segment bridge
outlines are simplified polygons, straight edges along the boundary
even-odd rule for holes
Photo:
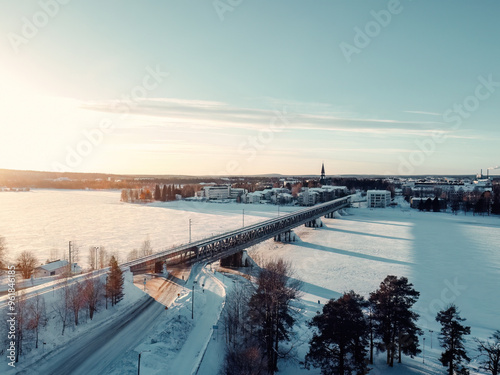
[[[157,253],[121,265],[128,266],[133,273],[141,273],[150,271],[161,272],[165,261],[169,264],[187,263],[191,264],[202,261],[211,262],[234,255],[249,247],[271,238],[277,239],[288,238],[291,230],[303,224],[307,226],[315,226],[316,219],[323,217],[333,217],[334,211],[351,206],[351,195],[307,208],[235,230]]]

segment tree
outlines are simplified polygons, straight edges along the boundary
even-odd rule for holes
[[[438,197],[436,196],[434,200],[433,201],[433,212],[440,212],[440,202]]]
[[[83,288],[81,284],[77,282],[68,286],[69,308],[73,314],[75,326],[78,326],[79,322],[79,313],[85,302],[84,297]]]
[[[163,201],[163,202],[167,201],[167,185],[164,185],[161,193],[161,201]]]
[[[157,201],[161,200],[161,190],[159,185],[157,184],[156,183],[155,188],[153,195],[155,201]]]
[[[464,326],[460,323],[466,320],[460,316],[456,306],[452,304],[445,310],[438,312],[436,319],[442,326],[439,338],[440,344],[445,350],[441,355],[440,360],[444,367],[448,366],[448,374],[453,375],[455,371],[459,374],[469,374],[468,370],[461,365],[463,361],[469,362],[470,360],[466,353],[464,345],[464,336],[470,334],[470,327]]]
[[[95,278],[90,275],[88,275],[85,280],[83,288],[83,294],[84,302],[89,314],[90,319],[92,320],[95,312],[97,312],[98,308],[98,304],[102,297],[102,290],[103,286],[99,278]]]
[[[8,319],[16,319],[15,332],[15,338],[16,336],[15,345],[16,349],[15,362],[17,363],[19,360],[19,356],[22,354],[25,329],[27,322],[28,318],[27,299],[25,293],[21,292],[18,297],[16,303],[16,316]]]
[[[241,339],[246,338],[248,331],[246,328],[248,313],[248,307],[251,293],[250,295],[249,289],[237,283],[228,293],[226,297],[226,301],[222,316],[224,324],[226,340],[228,346],[232,346],[234,348],[240,347],[244,344]],[[231,354],[235,354],[232,351]]]
[[[5,269],[6,267],[6,256],[5,258],[6,253],[6,249],[5,238],[1,236],[0,237],[0,269]]]
[[[33,331],[35,336],[35,348],[38,348],[39,337],[39,333],[40,327],[45,327],[47,322],[45,302],[45,298],[37,293],[30,299],[28,305],[27,329]]]
[[[134,249],[130,251],[127,256],[127,261],[132,261],[139,258],[139,254],[137,249]]]
[[[433,199],[429,198],[425,201],[424,206],[425,206],[425,210],[428,212],[431,211],[433,206],[432,200]]]
[[[418,210],[420,211],[424,211],[425,210],[425,206],[424,201],[420,198],[418,206]]]
[[[126,189],[122,189],[121,194],[121,201],[124,202],[128,202],[129,200],[129,191]]]
[[[367,353],[366,347],[368,343],[368,325],[362,309],[366,304],[364,298],[351,291],[336,300],[332,299],[324,306],[322,314],[315,316],[309,325],[317,329],[310,342],[310,348],[306,358],[307,366],[310,362],[314,367],[320,367],[322,375],[345,374],[364,374],[367,370],[365,358]]]
[[[18,256],[17,260],[18,266],[17,264],[18,269],[20,269],[24,279],[29,279],[31,276],[35,268],[38,263],[37,259],[32,252],[28,251],[24,251]]]
[[[111,299],[112,306],[118,303],[123,297],[123,283],[124,283],[122,270],[121,270],[115,257],[116,256],[111,256],[110,263],[109,262],[110,270],[108,274],[107,294]]]
[[[496,330],[493,335],[488,338],[493,341],[482,341],[476,338],[475,341],[477,344],[477,348],[480,354],[479,357],[483,359],[481,359],[481,369],[487,371],[493,375],[500,375],[500,330]]]
[[[420,293],[413,289],[413,284],[409,283],[407,278],[388,275],[380,285],[378,290],[370,294],[370,301],[373,306],[373,318],[376,322],[375,330],[377,335],[381,340],[377,347],[382,351],[387,351],[387,364],[392,367],[394,363],[394,359],[396,352],[398,355],[398,363],[401,363],[403,353],[412,357],[420,353],[418,341],[418,336],[422,332],[416,325],[419,315],[412,311],[411,309],[418,299]]]
[[[290,302],[297,298],[301,283],[290,278],[292,271],[290,263],[286,262],[282,259],[277,260],[268,262],[261,271],[257,279],[257,290],[252,296],[249,303],[249,316],[253,331],[266,359],[269,373],[274,373],[277,369],[277,365],[278,357],[284,357],[285,353],[280,353],[279,346],[280,341],[290,341],[291,329],[295,321],[290,308]]]
[[[70,304],[69,287],[66,280],[62,287],[58,291],[58,297],[52,305],[54,311],[61,321],[62,330],[61,335],[64,335],[65,329],[68,323],[70,312]]]
[[[148,237],[147,239],[143,241],[140,251],[139,256],[146,256],[151,255],[153,254],[153,250],[151,244],[151,242]]]

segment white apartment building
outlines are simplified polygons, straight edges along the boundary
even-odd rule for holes
[[[217,185],[213,186],[205,186],[204,189],[204,196],[208,199],[218,199],[220,200],[224,199],[228,199],[230,197],[231,189],[230,185]]]
[[[391,202],[391,192],[386,190],[371,190],[367,191],[367,199],[368,207],[371,208],[381,208],[389,206]]]

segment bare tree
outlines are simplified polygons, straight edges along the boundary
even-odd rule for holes
[[[83,290],[82,286],[77,282],[68,287],[69,291],[69,307],[73,314],[75,326],[78,326],[79,320],[79,314],[81,309],[84,305]]]
[[[493,341],[482,341],[476,338],[475,339],[480,356],[481,360],[481,368],[487,371],[493,375],[500,375],[500,330],[496,330],[491,337],[488,338]]]
[[[65,329],[68,324],[70,313],[70,295],[69,286],[66,281],[63,287],[58,290],[58,297],[52,306],[55,313],[60,318],[62,327],[62,331],[61,335],[64,335]]]
[[[151,245],[151,242],[148,237],[146,240],[144,240],[141,246],[140,252],[139,255],[141,256],[145,256],[152,255],[153,253],[153,249]]]
[[[6,249],[5,238],[1,236],[0,237],[0,269],[2,269],[6,268]]]
[[[24,251],[18,256],[17,261],[18,265],[18,269],[20,269],[24,279],[29,279],[38,263],[37,259],[32,252],[28,251]]]
[[[241,343],[241,339],[246,335],[246,326],[248,323],[247,316],[248,318],[248,306],[251,295],[251,290],[241,284],[236,284],[231,290],[226,297],[226,301],[223,313],[223,319],[226,339],[226,343],[230,346],[234,348],[238,347]]]
[[[19,357],[22,353],[24,336],[25,332],[25,328],[27,320],[28,311],[27,310],[27,301],[26,296],[24,292],[20,292],[16,302],[17,302],[16,311],[17,314],[14,319],[17,321],[15,327],[15,333],[16,341],[15,339],[16,355],[15,362],[19,362]]]
[[[127,256],[127,261],[132,261],[139,258],[139,253],[137,249],[134,249],[130,251]]]
[[[101,282],[99,278],[94,278],[90,275],[86,277],[83,288],[83,295],[86,307],[87,307],[90,319],[92,320],[95,312],[97,312],[99,302],[102,298],[102,291],[104,287],[103,283]]]
[[[106,250],[104,246],[100,246],[100,250],[98,254],[98,265],[100,269],[107,267],[107,266],[109,262],[109,257]]]
[[[39,337],[39,333],[40,327],[45,327],[47,320],[46,314],[45,299],[37,293],[36,293],[34,297],[30,298],[28,305],[27,329],[34,332],[35,340],[35,347],[38,348]]]

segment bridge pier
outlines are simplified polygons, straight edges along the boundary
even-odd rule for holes
[[[274,236],[274,241],[277,242],[285,242],[283,243],[290,242],[295,242],[298,238],[298,236],[292,231],[294,230],[289,230]]]
[[[311,221],[306,222],[305,225],[307,227],[312,227],[316,228],[318,227],[322,227],[324,226],[322,220],[318,218]]]
[[[248,262],[248,257],[246,254],[246,250],[245,252],[244,250],[229,256],[220,259],[220,265],[223,267],[249,267],[250,265],[249,260]]]
[[[325,218],[329,218],[334,219],[335,217],[335,211],[331,212],[325,215]]]

